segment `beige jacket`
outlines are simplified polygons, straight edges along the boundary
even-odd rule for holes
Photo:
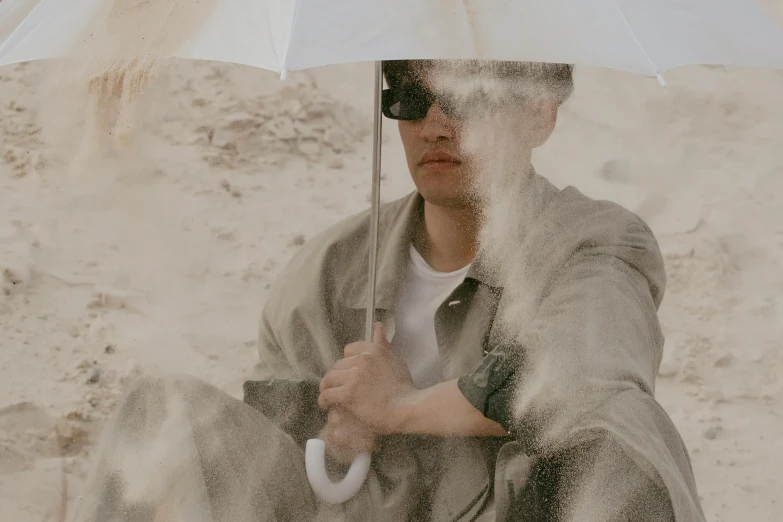
[[[535,359],[557,369],[550,379],[537,379],[537,368],[523,367],[513,375],[518,400],[513,409],[512,439],[439,439],[441,468],[437,486],[428,498],[425,480],[410,445],[426,442],[419,438],[396,436],[384,441],[363,492],[337,510],[348,520],[402,520],[419,518],[416,508],[424,498],[432,520],[512,520],[545,518],[538,504],[553,502],[540,484],[549,462],[557,462],[573,479],[557,486],[569,498],[559,500],[559,519],[567,519],[570,508],[580,520],[670,520],[672,512],[678,522],[703,520],[687,451],[672,422],[653,397],[654,381],[661,360],[663,340],[657,317],[666,282],[662,257],[651,231],[637,216],[612,203],[591,200],[572,187],[560,191],[537,173],[531,183],[541,197],[534,225],[527,231],[518,261],[525,275],[528,312],[518,326],[529,333],[519,352],[539,354]],[[260,366],[266,380],[316,383],[340,356],[345,345],[363,338],[368,277],[369,212],[347,218],[303,245],[285,269],[267,299],[259,330]],[[481,381],[480,364],[502,338],[493,322],[510,304],[504,301],[502,283],[478,258],[463,283],[435,315],[438,344],[447,369],[446,378]],[[424,202],[416,192],[381,208],[376,311],[394,344],[394,307],[408,256],[412,232]],[[315,434],[323,421],[311,393],[293,397],[276,419],[301,441]],[[653,515],[627,518],[634,509],[649,509]]]

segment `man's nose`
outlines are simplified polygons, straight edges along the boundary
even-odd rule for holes
[[[454,123],[445,115],[443,111],[437,103],[433,103],[429,109],[424,119],[420,134],[425,140],[435,142],[449,140],[454,138]]]

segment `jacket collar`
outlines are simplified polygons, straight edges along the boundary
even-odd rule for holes
[[[376,309],[391,311],[395,305],[409,259],[409,250],[416,227],[423,215],[424,199],[417,191],[400,200],[401,205],[389,205],[381,209],[379,228],[379,246],[377,259],[376,286]],[[367,309],[369,251],[370,240],[369,235],[361,245],[365,250],[360,267],[346,295],[346,303],[350,308]],[[466,278],[472,279],[498,290],[502,289],[498,279],[494,272],[486,267],[479,254],[472,264]],[[395,212],[394,207],[400,210]]]

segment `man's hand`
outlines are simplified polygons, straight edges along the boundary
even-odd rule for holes
[[[399,357],[386,339],[382,324],[376,323],[373,343],[359,342],[348,345],[345,349],[344,358],[337,362],[323,378],[320,387],[319,405],[325,409],[340,408],[348,412],[375,432],[382,435],[396,433],[405,420],[406,403],[416,391],[408,368],[404,361]]]
[[[366,424],[362,423],[349,413],[339,408],[331,408],[328,413],[327,422],[319,436],[326,444],[327,451],[334,459],[343,464],[350,464],[359,453],[375,453],[378,449],[378,436],[368,428]]]

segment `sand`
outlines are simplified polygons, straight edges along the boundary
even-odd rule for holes
[[[133,147],[101,156],[90,172],[68,171],[68,147],[46,143],[37,132],[41,108],[35,86],[52,71],[42,62],[0,68],[0,383],[0,521],[58,520],[64,477],[70,499],[77,495],[100,429],[127,380],[146,371],[181,371],[196,375],[240,398],[242,381],[254,377],[256,323],[270,283],[296,249],[317,231],[369,205],[373,64],[330,67],[294,74],[282,85],[275,74],[226,64],[174,62],[166,66],[141,99]],[[783,320],[783,157],[779,145],[783,129],[783,74],[775,71],[690,67],[667,74],[668,89],[651,80],[606,70],[578,69],[575,96],[563,107],[554,138],[534,155],[535,168],[560,186],[574,184],[590,196],[615,200],[642,215],[654,229],[666,257],[669,282],[660,314],[667,340],[657,396],[682,433],[692,455],[697,482],[709,520],[780,521],[783,480]],[[383,200],[399,197],[412,189],[395,126],[386,123]]]

